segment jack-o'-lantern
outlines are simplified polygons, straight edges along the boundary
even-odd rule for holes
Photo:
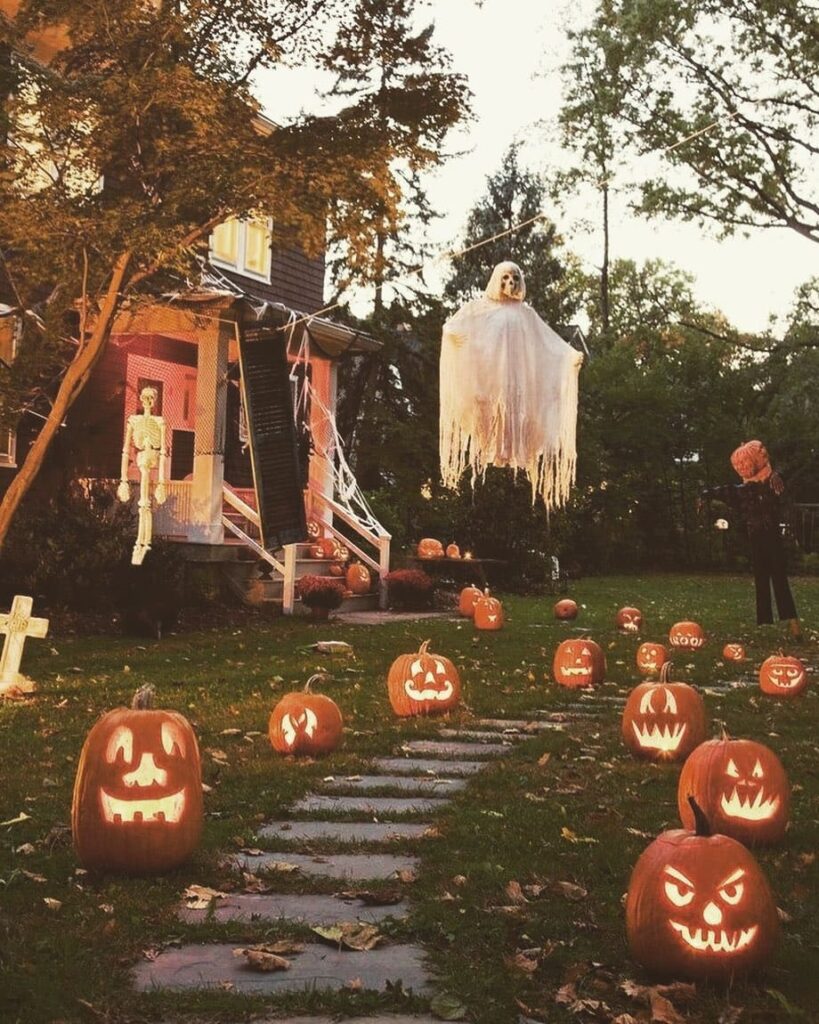
[[[615,626],[619,631],[627,633],[637,633],[642,628],[643,620],[642,613],[640,609],[633,607],[627,606],[619,609],[615,618]]]
[[[315,681],[324,678],[320,673],[310,677],[302,690],[285,694],[272,711],[269,721],[269,737],[273,749],[282,754],[305,755],[313,756],[329,753],[338,746],[342,736],[343,724],[341,713],[336,703],[326,695],[313,693],[311,687]]]
[[[554,606],[554,615],[556,619],[563,621],[573,620],[577,617],[579,609],[575,601],[571,599],[560,599]]]
[[[309,545],[308,552],[309,558],[317,560],[327,558],[327,553],[325,547],[321,540]]]
[[[701,743],[691,754],[683,767],[678,784],[678,807],[683,827],[694,828],[694,815],[687,797],[693,796],[716,831],[732,837],[747,846],[778,843],[784,836],[789,817],[790,789],[784,768],[775,753],[763,744],[745,739],[734,739],[725,736]]]
[[[369,592],[371,587],[371,575],[367,567],[360,563],[354,563],[347,568],[345,578],[348,589],[354,594],[365,594]]]
[[[486,589],[480,598],[475,603],[473,619],[476,628],[485,631],[493,631],[502,629],[504,625],[504,615],[502,603],[498,599],[491,596],[489,589]]]
[[[658,675],[663,666],[668,660],[668,649],[662,644],[650,642],[644,642],[638,648],[636,654],[636,664],[639,672],[645,676]]]
[[[666,662],[662,667],[659,682],[642,682],[631,691],[623,711],[622,720],[623,741],[635,756],[656,761],[683,761],[706,737],[706,714],[703,701],[699,693],[685,682],[670,682],[671,662]]]
[[[701,627],[698,623],[686,620],[677,623],[672,626],[669,633],[669,641],[672,647],[680,647],[694,649],[698,649],[704,645],[706,639],[703,631]]]
[[[399,656],[391,665],[387,678],[388,696],[394,712],[398,717],[405,717],[444,713],[456,707],[460,701],[461,683],[458,671],[450,659],[438,654],[428,652],[430,641],[422,642],[418,652]]]
[[[723,647],[722,656],[725,661],[734,662],[741,662],[746,660],[746,653],[743,645],[736,643],[728,643]]]
[[[461,559],[461,554],[460,549],[458,545],[454,543],[450,543],[446,548],[446,557],[453,559]]]
[[[697,831],[681,829],[664,832],[641,854],[631,875],[626,902],[626,925],[632,957],[658,977],[727,980],[766,964],[776,944],[779,931],[777,908],[767,880],[752,854],[734,838],[712,833],[702,812],[694,801]]]
[[[771,656],[764,661],[760,669],[759,676],[760,689],[767,695],[783,698],[791,698],[799,695],[806,689],[808,680],[805,668],[801,661],[795,657],[780,654]]]
[[[556,683],[569,688],[577,688],[597,685],[602,682],[605,676],[606,664],[603,652],[599,645],[591,639],[566,639],[557,646],[553,661],[553,675]]]
[[[461,616],[472,618],[474,616],[475,604],[483,595],[482,591],[473,585],[471,585],[463,588],[460,592],[458,610]]]
[[[316,541],[321,537],[322,529],[321,525],[316,519],[309,519],[307,522],[307,536],[309,540]]]
[[[329,537],[324,537],[317,542],[322,549],[324,558],[329,559],[338,559],[338,553],[339,545],[335,538]]]
[[[348,562],[350,557],[350,552],[348,547],[344,544],[336,539],[335,544],[334,558],[343,564]]]
[[[198,844],[202,830],[203,804],[199,750],[191,724],[179,713],[153,708],[153,688],[144,686],[135,696],[131,708],[115,709],[102,716],[89,732],[79,758],[72,803],[72,832],[76,855],[85,868],[134,874],[151,874],[167,871],[186,861]]]
[[[424,538],[417,544],[417,554],[420,559],[428,559],[443,558],[445,554],[443,546],[439,540],[431,538]]]

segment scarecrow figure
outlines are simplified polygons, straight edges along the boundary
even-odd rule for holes
[[[166,465],[166,427],[163,417],[153,415],[152,410],[158,398],[158,390],[148,385],[141,390],[140,398],[144,413],[128,416],[122,453],[120,482],[117,492],[118,499],[125,504],[130,500],[130,489],[127,477],[131,444],[136,450],[136,463],[140,476],[140,484],[138,504],[138,533],[131,560],[133,565],[141,565],[147,552],[151,548],[152,532],[152,519],[150,487],[152,470],[158,470],[158,480],[153,497],[160,506],[166,499],[165,475]]]
[[[548,509],[565,504],[575,477],[578,376],[583,357],[544,322],[526,302],[523,272],[511,261],[496,265],[483,297],[465,303],[444,326],[440,362],[440,421],[439,440],[442,478],[445,486],[455,489],[469,466],[473,483],[491,465],[525,471],[531,483],[533,503],[539,494]]]
[[[731,455],[731,464],[742,480],[742,484],[717,487],[702,492],[702,497],[716,498],[729,504],[745,519],[749,538],[755,583],[757,624],[773,624],[771,593],[772,588],[780,620],[789,620],[789,633],[795,639],[802,639],[801,627],[787,577],[784,551],[780,527],[781,512],[781,497],[784,492],[784,483],[780,475],[772,468],[767,450],[759,440],[751,440],[738,447]]]

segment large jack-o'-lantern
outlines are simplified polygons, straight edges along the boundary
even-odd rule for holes
[[[619,609],[615,618],[615,625],[618,631],[626,633],[635,633],[639,632],[643,624],[643,618],[641,610],[635,607],[626,606]]]
[[[153,874],[169,870],[186,861],[199,843],[203,819],[203,804],[199,750],[191,724],[180,714],[166,710],[153,710],[153,688],[145,686],[136,693],[131,707],[109,711],[93,726],[86,739],[79,759],[72,801],[72,831],[76,855],[85,868],[134,874]]]
[[[784,768],[775,753],[763,744],[745,739],[732,739],[724,735],[699,745],[691,754],[683,767],[678,784],[678,807],[683,827],[692,828],[696,822],[688,798],[692,795],[702,809],[714,829],[747,845],[774,844],[784,837],[789,815],[790,789]]]
[[[638,648],[636,654],[636,665],[641,675],[646,676],[658,675],[663,666],[667,662],[669,657],[667,648],[662,644],[651,642],[644,642]]]
[[[686,620],[674,624],[671,628],[669,634],[670,646],[694,649],[698,649],[705,644],[706,638],[701,626],[695,622]]]
[[[348,589],[354,594],[360,595],[369,593],[372,583],[372,579],[369,569],[364,565],[360,563],[353,563],[347,568],[345,578]]]
[[[491,596],[489,589],[486,589],[480,598],[476,601],[473,616],[474,625],[477,629],[487,631],[494,631],[502,629],[504,625],[504,613],[502,603],[498,599]]]
[[[695,801],[696,831],[672,830],[661,834],[642,854],[634,868],[628,888],[626,907],[626,926],[632,957],[658,977],[727,980],[766,964],[775,946],[779,930],[777,910],[768,882],[752,854],[736,840],[721,834],[713,834]]]
[[[428,650],[430,641],[426,640],[416,653],[401,655],[391,665],[387,679],[388,694],[394,713],[401,717],[442,713],[449,711],[458,705],[460,699],[461,685],[459,674],[451,660],[438,654],[431,654]]]
[[[727,643],[724,647],[722,653],[723,660],[730,662],[734,662],[738,663],[746,660],[746,655],[745,648],[740,643]]]
[[[562,621],[570,621],[576,619],[579,611],[578,606],[574,600],[566,598],[555,603],[553,611],[556,619]]]
[[[569,688],[578,688],[592,686],[602,683],[605,676],[606,664],[603,652],[599,645],[591,639],[566,639],[557,646],[553,661],[553,675],[556,683]]]
[[[788,699],[797,696],[802,693],[807,686],[808,680],[804,665],[798,658],[780,654],[771,656],[764,661],[759,671],[759,682],[762,692],[771,696]]]
[[[701,696],[694,688],[683,682],[670,682],[671,662],[666,662],[662,668],[659,682],[644,682],[634,688],[627,699],[622,718],[622,733],[625,744],[636,757],[658,761],[682,761],[706,738],[706,712]]]
[[[461,616],[472,618],[474,617],[475,606],[478,600],[483,596],[483,592],[477,587],[470,585],[460,590],[458,610]]]
[[[418,542],[417,549],[417,554],[420,559],[434,559],[446,557],[443,545],[439,540],[432,538],[424,538]]]
[[[342,737],[343,722],[340,710],[334,701],[326,695],[313,693],[311,687],[315,681],[324,678],[320,673],[310,677],[302,690],[284,695],[272,711],[269,721],[269,736],[271,744],[278,753],[313,756],[329,753],[337,747]]]

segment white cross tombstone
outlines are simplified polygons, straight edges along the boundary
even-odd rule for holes
[[[5,639],[0,657],[0,696],[6,695],[13,696],[34,690],[34,684],[19,672],[26,637],[45,638],[48,628],[48,620],[31,616],[33,601],[32,597],[16,595],[13,600],[10,613],[0,613],[0,633],[5,633]]]

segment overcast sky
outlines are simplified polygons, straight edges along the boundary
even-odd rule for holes
[[[578,26],[594,0],[511,0],[486,0],[480,8],[471,0],[438,0],[428,8],[427,18],[436,21],[436,39],[452,53],[455,68],[466,75],[474,95],[474,119],[466,130],[451,138],[450,149],[459,153],[427,179],[432,205],[444,215],[428,232],[443,251],[456,247],[462,236],[468,211],[484,190],[486,177],[497,169],[510,142],[524,142],[523,159],[532,170],[543,171],[560,163],[560,154],[548,125],[553,124],[560,105],[561,88],[557,70],[566,55],[566,27]],[[770,317],[787,312],[796,286],[819,271],[816,245],[787,230],[756,231],[748,238],[736,237],[722,241],[693,224],[635,218],[615,190],[612,194],[611,257],[663,258],[694,274],[700,300],[723,311],[740,330],[764,330]],[[313,112],[323,108],[317,93],[330,83],[313,69],[279,72],[261,78],[257,91],[270,116],[284,122],[300,108]],[[550,211],[569,247],[591,268],[599,263],[601,237],[588,226],[599,219],[597,205],[589,198],[565,211]],[[636,166],[621,173],[623,184],[640,173]],[[441,279],[433,273],[427,279],[434,284]]]

